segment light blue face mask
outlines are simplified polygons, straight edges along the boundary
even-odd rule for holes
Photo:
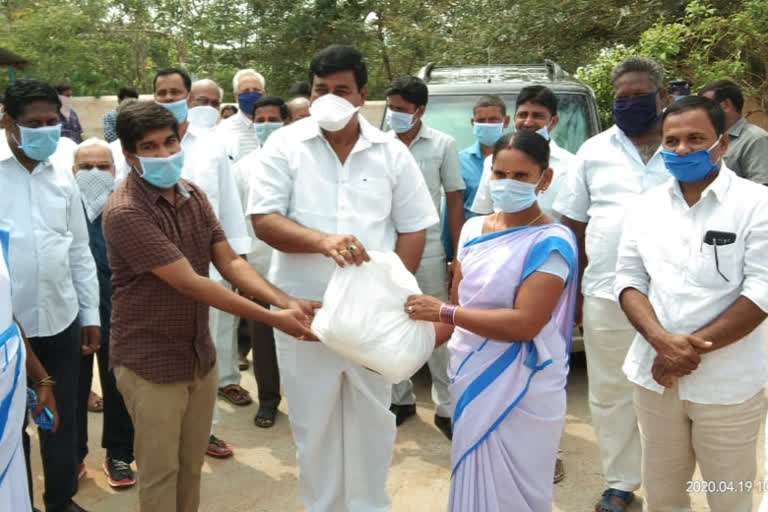
[[[174,116],[178,123],[183,123],[187,119],[188,111],[187,98],[177,101],[165,103],[160,102],[156,102],[170,111]]]
[[[44,161],[56,151],[61,134],[61,125],[47,126],[36,128],[25,127],[17,124],[20,132],[21,142],[17,141],[18,146],[24,153],[29,158],[36,161]]]
[[[537,198],[535,190],[539,182],[532,184],[512,179],[498,179],[490,181],[490,191],[493,204],[495,208],[504,212],[512,213],[521,211],[526,209],[533,205]]]
[[[684,155],[681,155],[672,150],[666,149],[662,149],[661,154],[663,160],[670,173],[680,182],[687,183],[701,181],[714,171],[720,168],[719,162],[713,162],[711,152],[720,142],[721,136],[717,140],[713,145],[706,149],[700,149]]]
[[[473,123],[473,134],[481,145],[488,146],[494,145],[502,135],[504,127],[502,123]]]
[[[184,163],[184,153],[182,149],[181,151],[168,157],[147,157],[137,156],[142,168],[142,172],[141,177],[153,186],[164,189],[172,187],[177,183],[181,176]]]
[[[550,139],[550,135],[548,127],[546,125],[541,128],[534,133],[536,133],[542,136],[545,140],[549,141]]]
[[[283,126],[285,124],[282,122],[262,122],[260,123],[254,123],[254,129],[259,140],[261,144],[264,144],[270,135],[275,131]]]
[[[406,132],[412,128],[414,123],[414,114],[393,111],[388,108],[386,115],[386,121],[395,133],[402,133]]]

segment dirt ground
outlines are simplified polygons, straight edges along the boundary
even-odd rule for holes
[[[275,428],[263,430],[252,425],[257,406],[237,407],[219,399],[221,421],[216,430],[217,435],[235,445],[235,456],[229,459],[217,460],[207,457],[203,472],[201,504],[200,511],[207,512],[298,512],[303,510],[298,492],[295,453],[288,422],[286,403],[282,404]],[[419,374],[417,378],[418,415],[400,427],[388,484],[393,504],[393,512],[443,512],[446,508],[449,485],[449,443],[432,424],[433,407],[429,397],[428,376]],[[564,481],[555,486],[553,510],[557,512],[586,512],[594,510],[594,503],[604,488],[594,431],[591,426],[587,398],[587,381],[583,355],[574,359],[568,389],[568,415],[566,428],[561,444],[567,475]],[[101,467],[105,452],[100,446],[102,414],[89,413],[90,453],[86,460],[88,474],[80,481],[80,490],[74,500],[91,512],[125,512],[137,510],[137,494],[135,489],[116,491],[109,487]],[[33,448],[33,464],[35,479],[36,504],[40,507],[43,483],[37,444]],[[704,494],[694,494],[692,498],[694,511],[708,511]],[[242,373],[244,386],[255,396],[256,385],[251,371]],[[761,437],[758,448],[761,469],[763,441]],[[641,512],[641,499],[629,510]],[[756,511],[760,496],[755,492],[754,501]],[[94,390],[98,379],[94,376]]]

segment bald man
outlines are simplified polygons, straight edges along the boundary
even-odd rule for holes
[[[188,100],[189,109],[188,112],[189,123],[203,129],[213,130],[216,126],[219,116],[219,110],[223,94],[221,89],[213,80],[207,79],[202,79],[192,83]]]
[[[289,118],[285,124],[289,124],[309,116],[310,115],[309,110],[310,102],[308,98],[301,96],[297,96],[286,103],[289,114]]]

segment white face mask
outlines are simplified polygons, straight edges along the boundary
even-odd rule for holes
[[[72,97],[59,95],[60,100],[62,105],[60,111],[66,118],[69,118],[72,108]]]
[[[83,202],[88,219],[92,222],[102,213],[105,205],[114,188],[114,177],[111,172],[93,168],[79,170],[74,176],[80,190],[82,202]]]
[[[358,111],[360,107],[356,107],[342,97],[328,93],[313,101],[310,107],[310,114],[312,118],[316,120],[319,126],[324,130],[332,132],[338,131],[344,128]]]
[[[203,128],[210,129],[215,127],[219,116],[219,111],[210,106],[199,106],[188,109],[187,118],[191,125]]]

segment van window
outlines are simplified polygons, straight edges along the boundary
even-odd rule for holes
[[[471,124],[472,108],[479,95],[431,95],[424,118],[424,122],[431,127],[449,134],[456,139],[458,149],[461,150],[475,143]],[[571,152],[575,153],[586,139],[597,133],[598,129],[593,124],[588,113],[587,95],[579,94],[557,94],[558,100],[558,112],[560,120],[552,135],[558,145]],[[500,95],[508,107],[508,113],[511,118],[509,131],[512,130],[514,105],[516,100],[516,94]]]

